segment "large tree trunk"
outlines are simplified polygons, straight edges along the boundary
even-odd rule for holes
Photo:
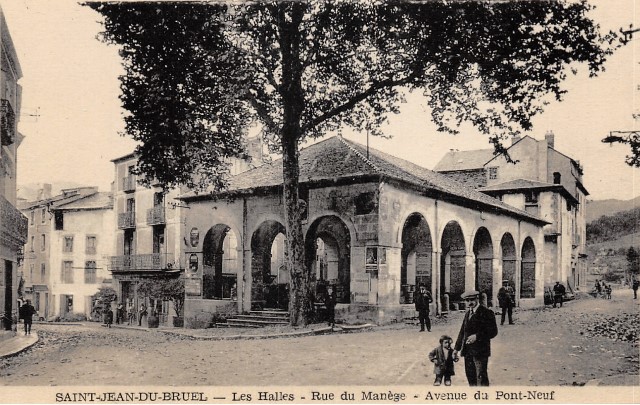
[[[297,139],[283,145],[283,187],[285,210],[285,217],[287,233],[287,245],[286,266],[290,273],[290,300],[289,305],[290,319],[291,325],[307,325],[313,317],[313,292],[311,288],[311,280],[310,273],[305,264],[305,246],[301,220],[301,212],[298,195],[299,176],[298,156],[299,156]]]
[[[300,44],[301,40],[299,26],[302,20],[304,6],[296,3],[280,3],[278,7],[278,24],[282,57],[282,82],[279,91],[283,101],[283,123],[281,136],[283,159],[283,191],[287,237],[287,250],[286,265],[290,275],[290,300],[289,307],[291,325],[307,325],[313,318],[313,295],[310,271],[305,265],[305,246],[301,220],[301,212],[298,193],[299,185],[299,141],[302,136],[301,119],[304,108],[304,94],[301,80],[302,74],[302,65],[300,59]]]

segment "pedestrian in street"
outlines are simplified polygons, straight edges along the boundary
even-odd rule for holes
[[[634,299],[637,299],[637,293],[638,289],[640,286],[640,281],[636,279],[634,279],[632,283],[632,287],[634,295]]]
[[[429,315],[430,309],[429,305],[433,302],[431,294],[427,289],[425,283],[420,283],[418,292],[414,300],[415,308],[418,313],[420,324],[420,332],[425,331],[425,325],[427,331],[430,332],[431,330],[431,323]]]
[[[124,323],[124,305],[121,303],[120,302],[117,306],[116,311],[116,324],[119,324]]]
[[[596,278],[595,285],[595,289],[597,294],[596,297],[599,297],[601,293],[601,285],[599,280],[597,279]]]
[[[105,321],[107,327],[110,328],[113,322],[114,314],[110,306],[107,306]]]
[[[127,311],[128,325],[131,325],[135,320],[135,311],[134,307],[133,302],[129,300],[127,306]]]
[[[508,321],[510,325],[514,324],[512,316],[513,308],[515,304],[515,293],[513,289],[509,284],[509,280],[503,280],[503,286],[499,289],[498,294],[498,299],[499,305],[501,309],[501,325],[503,325],[505,321],[505,315],[509,314],[508,315]]]
[[[332,285],[329,285],[328,284],[324,302],[327,314],[327,321],[329,326],[334,327],[335,325],[335,308],[337,301],[336,295]]]
[[[560,307],[564,306],[563,305],[563,300],[566,290],[563,284],[560,283],[560,281],[556,281],[556,283],[553,288],[554,296],[554,300],[553,305],[554,309],[559,302]]]
[[[26,303],[21,306],[19,310],[20,311],[19,316],[23,319],[25,335],[30,335],[32,325],[33,317],[37,312],[34,307],[31,303],[31,300],[26,300]]]
[[[435,376],[434,386],[440,386],[444,377],[444,386],[451,386],[451,377],[455,375],[454,362],[458,362],[459,358],[457,354],[452,347],[453,341],[451,337],[447,335],[443,335],[439,340],[440,345],[431,351],[428,356],[429,360],[434,363],[434,372]]]
[[[609,284],[605,286],[605,295],[606,299],[610,300],[611,298],[612,289],[611,284]]]
[[[454,350],[465,358],[465,373],[470,386],[489,386],[488,368],[488,359],[491,355],[490,340],[497,336],[498,330],[494,313],[480,303],[480,292],[473,290],[464,292],[461,296],[465,301],[468,309],[466,313],[455,344]]]
[[[146,307],[144,303],[143,302],[140,306],[138,314],[138,326],[142,326],[142,320],[144,316],[145,318],[147,314],[147,310]]]

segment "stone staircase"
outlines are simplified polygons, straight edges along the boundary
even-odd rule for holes
[[[216,323],[216,327],[252,328],[257,328],[269,326],[284,326],[289,324],[289,315],[288,311],[277,309],[266,309],[262,310],[251,311],[249,314],[241,315],[237,315],[232,318],[227,319],[225,323]]]

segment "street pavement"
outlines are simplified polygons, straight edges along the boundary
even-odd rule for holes
[[[261,385],[432,385],[434,368],[427,358],[428,352],[437,345],[442,333],[456,338],[462,319],[462,313],[456,313],[446,320],[434,320],[433,331],[420,333],[416,324],[399,324],[376,327],[353,333],[338,329],[331,331],[324,325],[314,325],[304,330],[272,329],[241,331],[230,329],[182,330],[153,330],[127,326],[108,329],[96,323],[71,325],[35,324],[40,340],[29,349],[17,355],[0,360],[0,385],[179,385],[236,386]],[[515,312],[515,325],[500,326],[498,336],[493,340],[489,371],[492,385],[551,386],[600,385],[640,385],[638,374],[639,355],[637,341],[638,317],[634,315],[635,342],[613,340],[606,336],[590,334],[594,323],[615,325],[614,319],[638,313],[640,300],[633,300],[630,290],[614,290],[613,300],[583,298],[567,303],[562,307]],[[457,363],[453,386],[466,386],[463,361]],[[292,332],[309,332],[309,336],[292,336]],[[255,335],[270,336],[269,340],[255,339]]]

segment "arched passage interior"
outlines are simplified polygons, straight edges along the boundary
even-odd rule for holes
[[[401,271],[401,290],[400,303],[413,303],[413,298],[416,287],[422,283],[426,285],[429,291],[432,291],[432,241],[429,227],[427,222],[421,214],[413,213],[407,219],[404,224],[402,232]]]
[[[487,298],[487,305],[492,307],[493,287],[493,244],[489,232],[486,228],[482,227],[477,230],[475,237],[473,249],[475,257],[475,289],[481,293],[485,293]]]
[[[521,281],[520,298],[535,298],[535,291],[536,277],[535,273],[536,255],[534,241],[528,236],[524,241],[521,256],[522,260],[521,265]]]
[[[513,237],[510,233],[505,233],[502,238],[501,241],[502,271],[502,281],[508,281],[514,292],[516,289],[516,249]]]
[[[289,300],[289,278],[284,265],[284,254],[286,241],[284,225],[276,221],[270,220],[262,222],[252,236],[251,243],[252,309],[272,308],[287,309]]]
[[[323,294],[326,290],[326,285],[330,284],[335,286],[336,297],[337,303],[350,303],[350,236],[349,231],[345,224],[337,216],[324,216],[314,221],[307,232],[305,242],[307,265],[315,276],[317,294]]]
[[[203,299],[230,299],[234,298],[237,282],[238,258],[238,240],[236,235],[230,227],[224,224],[218,224],[209,229],[205,237],[203,243]]]
[[[456,221],[450,221],[445,227],[442,235],[441,248],[442,246],[440,288],[441,302],[445,303],[444,297],[448,292],[450,304],[461,300],[461,295],[464,291],[465,287],[466,255],[466,248],[461,227]],[[448,310],[452,308],[442,308]]]

